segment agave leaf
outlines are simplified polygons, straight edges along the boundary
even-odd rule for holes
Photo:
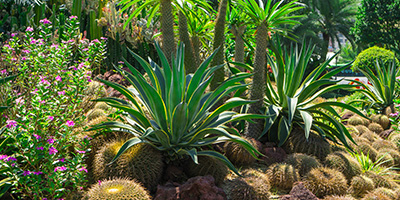
[[[305,136],[308,141],[309,135],[313,121],[313,119],[312,115],[308,112],[299,110],[300,113],[302,117],[304,122],[304,126]]]
[[[186,129],[188,121],[188,113],[187,104],[184,102],[182,102],[176,106],[174,112],[173,111],[172,128],[172,143],[177,143],[187,130]]]
[[[120,156],[121,155],[127,150],[137,144],[144,143],[152,144],[148,142],[147,141],[137,137],[135,137],[126,141],[121,147],[114,158],[113,159],[108,165],[110,165],[116,161]]]
[[[278,132],[279,142],[278,146],[282,146],[285,142],[289,136],[290,134],[290,125],[286,117],[282,116],[279,122]]]

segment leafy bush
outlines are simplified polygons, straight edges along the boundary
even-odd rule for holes
[[[116,122],[106,122],[95,126],[91,130],[107,128],[115,128],[132,134],[136,136],[127,141],[120,149],[113,161],[129,148],[140,143],[147,143],[164,152],[168,160],[182,159],[189,155],[197,165],[197,156],[203,155],[214,157],[224,162],[229,168],[238,173],[229,160],[218,152],[200,149],[204,146],[227,141],[233,141],[241,144],[255,157],[258,151],[237,133],[230,134],[224,124],[238,120],[264,117],[257,115],[238,114],[227,110],[253,102],[237,98],[231,98],[213,111],[209,111],[213,105],[231,92],[247,86],[237,83],[252,75],[244,73],[239,74],[223,82],[215,91],[205,92],[212,78],[213,72],[224,65],[207,68],[214,56],[215,52],[202,63],[194,74],[185,75],[184,60],[184,45],[179,46],[176,57],[170,66],[160,48],[157,44],[157,50],[162,62],[162,68],[150,59],[150,64],[135,53],[131,52],[140,63],[147,73],[151,83],[147,83],[144,78],[135,68],[128,64],[132,74],[117,68],[132,85],[135,89],[128,89],[118,84],[99,79],[105,84],[121,92],[132,104],[122,99],[112,98],[103,98],[96,100],[106,102],[111,106],[125,111],[128,123]],[[151,118],[146,118],[146,113],[139,104],[144,106]]]
[[[371,69],[374,73],[375,71],[375,64],[377,60],[382,62],[384,66],[387,66],[395,60],[396,64],[399,64],[399,61],[395,57],[394,53],[389,50],[375,46],[367,49],[361,52],[356,58],[351,69],[354,71],[362,70],[367,71],[367,69]]]
[[[346,137],[352,140],[349,133],[342,123],[337,120],[341,116],[332,108],[334,106],[350,110],[362,116],[366,117],[353,107],[344,103],[331,101],[316,103],[312,103],[316,98],[326,93],[339,88],[344,89],[354,87],[351,85],[336,85],[336,81],[329,79],[347,66],[340,67],[325,74],[323,74],[328,64],[334,57],[322,64],[305,77],[305,71],[314,49],[311,45],[307,45],[303,42],[302,48],[292,46],[290,50],[282,49],[279,40],[271,45],[275,53],[276,61],[268,54],[267,58],[273,72],[277,87],[273,87],[269,78],[267,77],[267,90],[264,100],[266,108],[265,115],[274,116],[266,120],[265,127],[263,134],[268,133],[269,140],[283,145],[289,136],[294,126],[300,127],[304,129],[306,139],[310,134],[310,130],[315,130],[318,134],[336,142],[338,138],[344,144],[347,146]]]
[[[41,24],[37,27],[38,35],[34,34],[33,28],[28,27],[24,38],[18,38],[15,33],[8,44],[3,46],[3,55],[10,68],[5,69],[5,73],[19,72],[18,76],[13,83],[8,83],[1,89],[14,97],[13,108],[5,111],[6,128],[0,137],[7,139],[1,144],[0,167],[0,175],[7,178],[3,179],[0,191],[4,192],[12,185],[11,192],[21,199],[56,199],[67,198],[71,194],[81,190],[85,185],[87,171],[84,162],[85,154],[87,150],[88,140],[81,140],[80,149],[73,148],[72,143],[78,140],[78,136],[73,134],[72,129],[83,122],[86,110],[82,109],[84,102],[83,91],[91,81],[92,67],[97,65],[97,61],[102,61],[98,57],[104,50],[105,45],[104,41],[75,40],[75,36],[79,36],[77,18],[73,16],[67,20],[66,40],[59,42],[51,35],[52,25],[50,21],[46,19],[41,20]],[[74,49],[79,54],[74,54]]]

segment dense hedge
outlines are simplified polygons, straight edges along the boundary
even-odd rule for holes
[[[352,69],[353,71],[357,71],[359,69],[363,69],[369,68],[373,70],[375,73],[375,64],[377,60],[381,63],[384,63],[384,66],[386,66],[392,62],[393,62],[393,59],[396,59],[397,65],[399,62],[395,57],[394,53],[392,51],[382,48],[375,46],[367,49],[361,52],[356,58],[356,59],[353,64]]]

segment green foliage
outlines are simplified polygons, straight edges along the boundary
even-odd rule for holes
[[[400,28],[398,24],[400,17],[398,14],[400,11],[400,1],[396,0],[362,0],[358,11],[357,18],[354,29],[353,30],[353,34],[356,35],[356,39],[365,44],[370,45],[379,45],[381,46],[386,45],[395,47],[399,45],[400,32]]]
[[[123,200],[127,199],[134,200],[148,200],[152,199],[148,192],[137,182],[132,180],[117,178],[119,179],[108,180],[104,180],[99,183],[93,184],[86,194],[84,199],[91,200],[105,199],[112,200]]]
[[[364,173],[369,172],[373,172],[379,175],[389,175],[393,172],[389,171],[395,169],[392,167],[385,167],[384,164],[388,162],[390,162],[390,160],[384,160],[384,156],[381,156],[375,161],[374,162],[370,159],[369,154],[365,154],[362,152],[355,152],[351,154],[353,155],[352,156],[356,158],[358,162],[361,166],[363,174]]]
[[[390,65],[394,60],[398,66],[399,62],[392,51],[382,48],[375,46],[369,48],[364,50],[358,55],[357,56],[351,68],[353,71],[357,71],[362,70],[367,71],[367,69],[371,69],[375,74],[376,72],[376,61],[380,61],[385,67]]]
[[[267,88],[264,100],[266,107],[265,115],[275,116],[266,120],[265,127],[263,134],[268,133],[269,140],[277,142],[281,145],[287,140],[294,125],[304,128],[305,138],[308,138],[311,130],[315,131],[319,134],[333,141],[338,142],[337,139],[347,147],[346,137],[352,140],[347,130],[342,123],[336,119],[340,117],[332,106],[350,110],[364,117],[362,113],[353,107],[344,103],[330,101],[313,104],[312,102],[318,97],[326,93],[340,88],[342,89],[351,88],[351,85],[335,85],[336,82],[329,79],[347,66],[340,67],[325,74],[322,74],[333,57],[315,69],[306,77],[305,71],[312,54],[314,48],[304,43],[301,48],[292,46],[290,50],[282,49],[278,39],[278,43],[272,45],[276,57],[276,61],[268,54],[267,58],[273,72],[277,87],[273,87],[269,78],[267,76]]]
[[[348,187],[346,179],[342,173],[334,169],[324,167],[320,167],[314,169],[309,172],[305,179],[305,186],[314,194],[318,197],[321,198],[325,196],[332,195],[342,195],[346,194]]]
[[[127,141],[120,149],[113,162],[124,152],[131,147],[140,143],[147,143],[166,153],[168,160],[183,159],[189,155],[196,164],[198,155],[202,155],[214,157],[224,162],[232,170],[237,171],[226,157],[215,151],[201,150],[202,146],[228,141],[232,141],[242,144],[255,158],[260,153],[237,133],[231,135],[223,124],[233,121],[254,118],[263,118],[263,116],[243,114],[239,114],[227,110],[235,107],[251,103],[252,102],[238,98],[232,98],[211,112],[210,108],[218,101],[233,91],[246,86],[236,83],[251,76],[247,74],[239,74],[223,82],[215,91],[205,92],[214,71],[223,66],[217,66],[207,69],[209,64],[215,53],[205,60],[194,74],[185,75],[185,69],[183,65],[184,53],[183,45],[179,46],[176,57],[170,66],[160,47],[157,44],[157,50],[162,61],[162,68],[152,61],[148,63],[137,55],[131,52],[140,63],[147,73],[151,83],[147,83],[142,75],[128,63],[129,68],[133,74],[121,70],[117,68],[136,89],[129,90],[118,84],[99,79],[105,84],[122,93],[132,104],[124,100],[110,97],[103,98],[96,100],[107,102],[110,106],[121,109],[126,112],[128,123],[116,122],[108,122],[95,126],[91,130],[107,128],[115,128],[133,134],[135,137]],[[139,102],[145,106],[151,118],[146,118],[146,114],[139,104]]]
[[[9,76],[2,78],[0,78],[0,86],[4,84],[17,78],[19,76],[17,75],[11,75],[13,76]],[[8,108],[10,107],[6,105],[0,105],[0,114],[2,114],[2,112]],[[2,118],[1,116],[0,119]]]
[[[350,44],[347,43],[347,44],[343,46],[340,50],[341,50],[339,56],[338,60],[338,64],[345,64],[353,62],[356,58],[357,56],[361,51],[359,47],[354,47]]]
[[[394,99],[398,98],[400,94],[398,89],[396,77],[399,72],[400,68],[397,63],[393,61],[386,65],[376,60],[375,64],[376,74],[369,68],[364,69],[366,70],[360,69],[360,70],[367,78],[371,85],[362,83],[358,81],[354,81],[361,85],[365,89],[358,89],[354,90],[363,92],[368,97],[368,101],[364,101],[360,100],[366,106],[367,110],[372,109],[379,113],[383,113],[387,107],[393,105]]]

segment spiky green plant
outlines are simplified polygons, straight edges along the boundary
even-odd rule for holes
[[[380,175],[388,175],[393,174],[392,170],[397,169],[394,167],[388,167],[384,166],[386,162],[391,162],[391,160],[384,160],[385,156],[384,155],[377,158],[374,162],[369,158],[369,154],[367,154],[365,155],[362,151],[358,152],[351,153],[353,157],[355,157],[361,166],[363,174],[364,173],[371,171],[376,173]]]
[[[306,77],[305,72],[315,48],[310,45],[306,45],[304,40],[302,47],[299,49],[298,45],[287,50],[281,47],[279,40],[276,42],[271,44],[273,50],[275,54],[276,62],[268,53],[267,57],[276,81],[276,87],[272,86],[271,81],[267,75],[267,89],[265,94],[264,103],[266,107],[265,115],[275,116],[268,119],[265,124],[265,128],[262,135],[268,133],[269,140],[283,145],[290,135],[292,128],[296,126],[302,127],[305,133],[305,138],[308,138],[311,130],[335,142],[339,139],[341,143],[348,147],[346,137],[353,141],[348,131],[341,122],[336,119],[341,117],[334,109],[333,106],[349,110],[357,114],[366,118],[360,111],[350,105],[343,103],[334,101],[330,101],[318,103],[312,103],[316,98],[324,94],[333,90],[351,88],[353,85],[336,85],[336,81],[330,80],[330,78],[348,66],[340,67],[325,74],[323,74],[332,58],[322,64],[314,70]]]
[[[237,2],[242,6],[244,12],[248,15],[255,26],[257,26],[256,45],[254,63],[254,71],[253,69],[254,76],[252,80],[252,86],[250,90],[250,100],[256,100],[257,102],[249,106],[248,112],[258,114],[263,106],[262,100],[264,96],[266,76],[265,77],[266,51],[268,47],[269,38],[267,36],[269,31],[273,30],[275,33],[285,35],[286,30],[282,24],[289,25],[294,25],[300,23],[294,19],[302,17],[293,13],[303,8],[302,6],[298,6],[296,1],[292,1],[285,4],[282,0],[276,3],[271,0],[267,0],[266,2],[259,0],[241,0]],[[260,136],[264,126],[262,120],[257,120],[255,124],[246,124],[246,135],[250,137],[257,138]]]
[[[176,57],[170,66],[160,47],[156,43],[156,48],[162,63],[162,68],[150,59],[150,64],[135,53],[131,52],[148,74],[151,83],[147,83],[142,75],[131,65],[127,64],[132,74],[117,68],[129,82],[133,85],[134,89],[130,90],[118,84],[100,79],[100,81],[120,92],[133,104],[125,100],[109,97],[96,100],[106,102],[111,106],[125,111],[128,123],[116,122],[106,122],[95,126],[91,130],[107,128],[115,128],[121,131],[130,133],[135,136],[126,142],[121,148],[113,160],[113,162],[124,152],[131,147],[140,143],[147,143],[159,150],[165,152],[168,160],[182,159],[189,155],[197,165],[198,161],[197,156],[201,155],[214,157],[222,161],[234,172],[238,173],[230,161],[220,153],[208,150],[202,150],[201,147],[227,141],[233,141],[241,144],[255,157],[259,152],[237,133],[230,134],[224,124],[233,121],[254,118],[263,118],[259,115],[239,114],[227,110],[235,107],[251,103],[252,101],[245,100],[233,97],[213,111],[209,110],[215,103],[232,92],[246,86],[238,83],[251,75],[245,74],[239,74],[225,81],[214,91],[205,92],[211,80],[213,72],[223,66],[215,66],[207,69],[208,65],[215,54],[215,52],[203,62],[194,74],[185,75],[184,60],[184,48],[183,43],[179,46]],[[151,118],[146,118],[146,114],[139,104],[137,99],[144,105]]]
[[[386,114],[384,110],[388,107],[394,107],[394,99],[398,98],[400,94],[400,90],[398,89],[398,85],[396,79],[400,69],[395,61],[391,62],[388,66],[383,66],[382,62],[376,61],[375,65],[376,73],[373,72],[369,67],[364,70],[360,69],[360,70],[368,79],[371,85],[357,82],[362,85],[364,89],[358,89],[355,91],[362,91],[368,97],[368,101],[364,101],[360,100],[367,108],[367,109],[371,108],[375,110],[380,113]]]

